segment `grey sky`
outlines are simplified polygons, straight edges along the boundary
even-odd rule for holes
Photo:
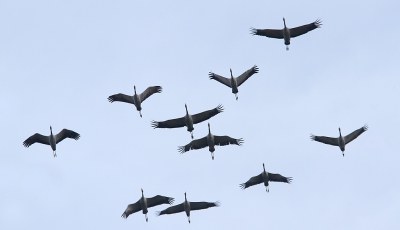
[[[399,74],[400,47],[398,41],[399,1],[336,1],[325,3],[318,1],[255,1],[251,2],[213,1],[188,2],[78,1],[4,1],[0,1],[0,104],[2,108],[0,124],[0,229],[221,229],[225,227],[232,229],[399,229],[400,195],[398,134],[400,109]],[[149,122],[181,117],[185,114],[185,102],[190,113],[197,113],[223,104],[225,111],[209,120],[213,134],[244,138],[244,146],[216,147],[214,162],[206,148],[179,154],[176,147],[190,143],[190,135],[185,129],[152,129]],[[221,207],[192,212],[190,226],[184,213],[157,217],[153,214],[170,206],[166,205],[149,208],[149,223],[141,213],[135,213],[125,220],[120,217],[128,204],[136,202],[141,196],[140,187],[146,196],[163,195],[175,198],[175,205],[183,202],[185,190],[190,201],[221,201]],[[322,27],[292,40],[289,52],[281,40],[249,35],[249,28],[283,28],[282,16],[286,18],[287,27],[296,27],[322,18]],[[81,140],[66,139],[57,146],[57,158],[53,158],[51,147],[39,144],[24,149],[22,141],[37,132],[48,136],[50,124],[56,134],[65,127],[81,134]],[[107,102],[107,97],[116,93],[133,94],[133,84],[140,93],[150,85],[163,86],[163,92],[152,96],[143,103],[142,119],[133,105]],[[368,123],[370,129],[347,146],[344,159],[339,148],[311,141],[308,134],[338,136],[338,126],[346,135]],[[237,101],[229,88],[208,78],[209,70],[228,77],[230,67],[236,77],[255,64],[261,69],[240,87]],[[262,184],[242,191],[239,184],[262,172],[262,162],[270,172],[293,177],[293,184],[272,183],[268,194]],[[194,126],[194,138],[201,138],[207,134],[207,121]]]

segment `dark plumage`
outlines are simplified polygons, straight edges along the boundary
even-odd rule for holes
[[[150,125],[155,129],[156,128],[178,128],[186,126],[188,131],[192,134],[194,129],[193,125],[204,121],[209,119],[214,116],[220,113],[224,110],[222,105],[218,105],[216,108],[202,112],[197,114],[191,115],[188,112],[187,105],[185,104],[186,111],[186,115],[185,116],[180,118],[163,121],[158,122],[153,120]],[[193,139],[193,135],[192,135],[192,139]]]
[[[56,144],[67,138],[69,138],[77,140],[80,138],[80,134],[68,129],[64,129],[54,136],[52,132],[52,128],[50,125],[50,132],[51,130],[50,136],[45,136],[38,133],[36,133],[28,138],[23,142],[24,147],[28,148],[30,146],[35,143],[39,143],[47,145],[50,145],[53,151],[54,157],[57,156],[55,152],[56,152]]]
[[[218,136],[211,134],[210,128],[210,124],[208,124],[209,131],[208,135],[200,139],[197,139],[192,141],[188,144],[184,146],[180,146],[179,145],[178,150],[181,154],[188,151],[193,150],[204,148],[208,146],[210,151],[212,155],[212,159],[214,159],[214,157],[213,153],[215,150],[214,146],[216,145],[223,146],[231,144],[237,145],[241,146],[242,145],[244,141],[242,138],[238,139],[232,138],[228,136]]]
[[[142,110],[141,103],[147,99],[150,96],[155,93],[161,93],[162,91],[162,87],[160,86],[153,86],[149,87],[144,91],[140,94],[136,94],[136,88],[134,85],[134,95],[132,96],[126,95],[121,93],[112,95],[107,98],[110,103],[111,101],[111,103],[116,101],[134,104],[141,117],[142,117],[141,110]]]
[[[259,29],[251,28],[251,34],[256,35],[268,37],[270,38],[283,39],[285,40],[285,45],[289,46],[290,42],[290,38],[293,38],[304,34],[315,29],[320,27],[322,24],[319,18],[315,22],[297,27],[293,28],[290,28],[286,27],[285,18],[283,18],[284,24],[284,28],[282,29]],[[287,51],[289,49],[287,46]]]
[[[184,193],[185,197],[185,201],[182,203],[168,208],[162,211],[155,212],[157,216],[168,214],[173,214],[181,212],[185,212],[187,216],[189,224],[190,222],[190,211],[206,209],[208,208],[221,206],[219,201],[215,202],[189,202],[186,197],[186,192]]]
[[[142,191],[142,197],[136,202],[132,204],[129,204],[124,212],[121,216],[122,217],[126,219],[130,215],[139,211],[142,211],[144,215],[145,213],[146,220],[147,222],[147,216],[148,208],[164,204],[168,204],[172,205],[174,201],[174,199],[175,198],[158,195],[150,198],[145,198],[143,194],[143,189],[141,189]]]
[[[267,187],[267,193],[269,190],[269,181],[278,182],[291,183],[292,179],[292,177],[285,177],[279,174],[270,173],[265,170],[265,166],[263,163],[263,172],[256,176],[250,178],[247,182],[240,184],[241,189],[245,189],[251,186],[256,185],[262,183]]]
[[[366,131],[368,130],[368,126],[364,124],[364,126],[354,131],[346,136],[342,136],[340,127],[339,130],[339,137],[337,138],[328,137],[324,136],[316,136],[312,134],[310,134],[310,138],[315,141],[335,146],[339,146],[342,152],[342,153],[344,157],[345,145],[346,145],[355,139],[360,135]]]
[[[217,81],[231,88],[236,97],[236,100],[238,100],[238,96],[237,95],[238,91],[238,87],[243,84],[246,80],[259,71],[258,67],[255,64],[254,66],[235,78],[232,73],[232,69],[230,69],[231,77],[229,78],[224,77],[220,75],[216,74],[212,72],[209,72],[209,78]]]

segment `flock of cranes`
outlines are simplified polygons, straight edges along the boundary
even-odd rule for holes
[[[191,135],[192,141],[184,146],[179,146],[178,150],[181,154],[191,150],[195,150],[208,147],[213,161],[214,157],[215,146],[236,145],[241,146],[244,141],[242,138],[237,139],[229,136],[218,136],[211,133],[210,123],[208,123],[208,133],[205,137],[198,139],[194,139],[193,133],[194,125],[210,119],[225,110],[221,104],[214,108],[203,112],[191,115],[188,111],[187,105],[185,104],[186,113],[183,117],[161,121],[152,121],[150,125],[154,128],[178,128],[186,126],[187,130]],[[287,50],[290,43],[290,39],[304,34],[321,26],[321,20],[316,20],[315,22],[294,28],[287,28],[283,17],[284,29],[259,29],[251,28],[253,35],[258,35],[272,38],[283,39]],[[56,157],[56,144],[67,138],[78,140],[81,135],[71,130],[64,129],[54,136],[50,125],[50,135],[46,136],[36,133],[28,138],[23,143],[24,147],[28,147],[35,143],[50,145],[53,151],[53,156]],[[142,195],[140,199],[135,203],[128,205],[121,217],[128,218],[129,215],[140,211],[144,214],[147,222],[148,208],[164,204],[172,205],[175,198],[159,195],[149,198],[144,197],[143,189],[141,189]],[[140,94],[136,93],[136,86],[134,86],[134,95],[131,96],[120,93],[112,95],[107,98],[110,103],[117,101],[133,104],[139,112],[141,118],[142,103],[153,94],[162,92],[162,86],[153,86],[149,87]],[[206,209],[219,206],[221,202],[188,202],[185,191],[185,200],[180,204],[170,207],[158,212],[157,215],[173,214],[181,212],[185,212],[190,224],[190,211]],[[209,73],[209,78],[217,81],[231,88],[237,100],[238,87],[242,85],[246,80],[259,71],[258,67],[255,65],[237,77],[233,77],[232,69],[230,69],[231,78],[227,78],[212,72]],[[367,124],[346,136],[342,136],[340,127],[338,138],[310,135],[311,139],[325,144],[339,146],[344,157],[345,145],[351,142],[368,129]],[[264,183],[267,192],[269,192],[269,182],[278,182],[291,183],[292,177],[286,177],[266,171],[263,162],[263,171],[258,175],[252,177],[246,182],[239,185],[243,189],[259,184]]]

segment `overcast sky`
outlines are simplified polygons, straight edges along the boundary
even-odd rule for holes
[[[199,1],[195,3],[183,1],[31,1],[1,0],[0,5],[0,129],[0,229],[224,229],[399,229],[400,196],[399,163],[400,90],[399,1],[255,1]],[[160,121],[185,116],[185,102],[191,114],[224,105],[224,112],[194,127],[194,138],[202,138],[208,133],[206,122],[210,122],[212,134],[244,139],[243,146],[217,146],[213,161],[207,148],[179,154],[177,147],[192,141],[186,129],[151,129],[150,120]],[[164,205],[150,208],[148,223],[141,212],[133,214],[126,220],[120,217],[128,204],[136,202],[141,196],[141,187],[146,197],[161,195],[175,197],[175,204],[183,203],[185,191],[189,201],[221,201],[221,207],[192,212],[190,225],[184,213],[156,217],[154,213],[170,206]],[[282,29],[284,16],[288,27],[295,27],[321,19],[322,27],[292,40],[288,52],[282,40],[250,35],[249,27]],[[50,135],[50,124],[56,134],[65,127],[81,134],[81,140],[66,139],[56,146],[58,157],[54,158],[50,147],[38,143],[24,149],[22,142],[35,133]],[[150,96],[142,105],[142,119],[133,105],[119,102],[109,103],[106,97],[118,93],[133,95],[134,84],[140,93],[149,86],[161,85],[164,92]],[[348,145],[343,158],[339,148],[309,140],[309,134],[337,137],[340,126],[344,136],[367,123],[370,129]],[[256,64],[260,71],[240,86],[237,101],[229,88],[207,77],[209,70],[229,78],[229,68],[237,76]],[[271,183],[269,194],[261,184],[241,191],[239,184],[262,172],[263,162],[267,171],[294,178],[292,184]]]

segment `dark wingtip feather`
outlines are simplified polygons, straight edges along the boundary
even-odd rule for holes
[[[253,67],[254,73],[258,73],[259,69],[257,65],[254,65]]]
[[[175,199],[171,197],[168,197],[168,203],[171,205],[174,203]]]
[[[183,154],[185,151],[185,146],[178,146],[178,151],[181,153],[179,154]]]
[[[110,103],[114,102],[114,98],[111,96],[110,96],[107,98]]]
[[[366,123],[363,127],[364,131],[367,131],[369,127],[368,126]]]
[[[151,121],[151,125],[154,129],[157,128],[158,128],[158,125],[160,123],[153,120]]]
[[[121,216],[123,218],[127,219],[128,216],[125,211]]]
[[[318,28],[319,28],[323,25],[321,19],[318,18],[314,23],[314,25]]]
[[[156,93],[161,93],[163,89],[162,88],[161,86],[157,86],[157,90]]]
[[[242,146],[243,142],[244,144],[244,139],[242,138],[238,139],[236,139],[237,145]]]
[[[292,177],[286,177],[287,183],[289,183],[289,185],[292,181],[293,180]]]
[[[310,134],[310,139],[314,141],[315,141],[316,137],[314,136],[316,135]]]
[[[76,140],[79,140],[81,136],[79,136],[81,135],[77,133],[73,133],[75,134],[72,138]]]
[[[223,106],[221,105],[223,104],[219,104],[216,108],[219,113],[223,112],[224,110]]]
[[[217,202],[214,202],[215,207],[217,207],[221,206],[221,202],[219,201],[215,201]]]
[[[209,73],[209,77],[210,79],[214,79],[214,73],[210,71]]]
[[[242,190],[246,189],[246,185],[247,184],[243,183],[239,185]]]
[[[257,31],[258,30],[252,27],[250,29],[250,34],[255,35],[256,35]]]

